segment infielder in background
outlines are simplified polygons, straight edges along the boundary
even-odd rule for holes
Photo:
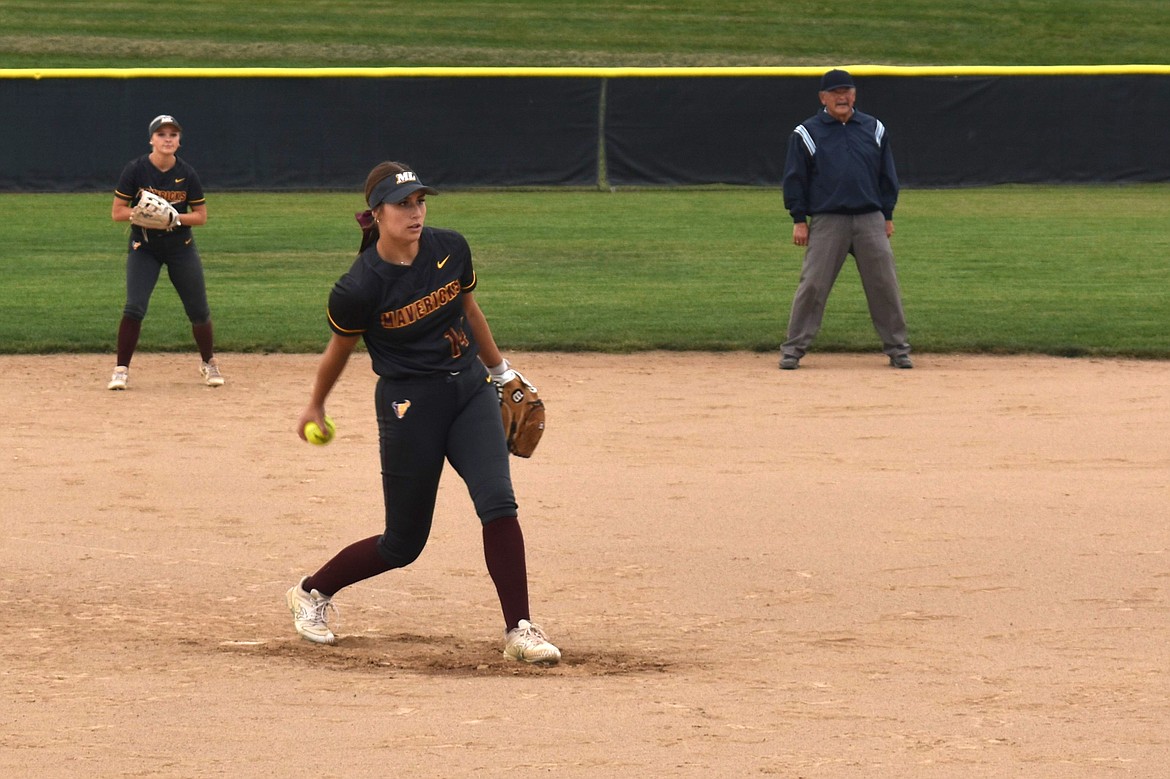
[[[782,370],[796,369],[821,327],[827,299],[848,254],[854,255],[874,326],[892,367],[912,369],[906,324],[890,239],[894,231],[893,213],[900,190],[885,126],[877,119],[854,109],[856,90],[849,72],[835,69],[823,74],[819,94],[823,109],[796,127],[789,140],[783,182],[784,203],[793,220],[793,244],[806,247],[798,288],[795,294],[779,366]]]
[[[225,383],[214,354],[212,325],[202,265],[190,228],[206,224],[207,214],[203,189],[196,170],[175,155],[180,145],[181,125],[170,115],[159,115],[150,122],[148,138],[153,151],[129,162],[122,173],[113,198],[112,217],[115,222],[129,222],[143,191],[151,192],[168,201],[176,213],[174,225],[166,229],[153,229],[131,224],[126,268],[126,300],[117,335],[117,363],[107,389],[126,390],[129,369],[152,294],[164,264],[183,305],[202,359],[200,373],[208,386],[220,387]]]
[[[481,524],[485,561],[503,609],[505,656],[530,663],[555,664],[561,653],[530,620],[525,550],[510,474],[509,455],[501,419],[500,400],[493,382],[504,383],[516,375],[497,347],[485,317],[473,294],[477,281],[468,244],[460,233],[425,226],[427,194],[436,194],[405,164],[383,161],[368,174],[364,193],[370,211],[358,215],[364,236],[355,262],[333,287],[326,312],[332,335],[321,359],[308,403],[296,425],[302,439],[305,425],[311,421],[325,429],[325,402],[359,340],[364,339],[377,380],[375,399],[379,433],[385,515],[385,532],[350,544],[317,571],[289,589],[285,597],[299,635],[311,641],[332,645],[337,640],[326,622],[332,598],[341,588],[414,562],[428,541],[443,464],[448,460],[466,484]]]

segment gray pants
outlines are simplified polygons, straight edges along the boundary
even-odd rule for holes
[[[180,228],[176,233],[153,237],[150,242],[130,246],[126,264],[126,301],[123,311],[123,316],[140,321],[145,319],[151,298],[164,265],[166,266],[169,278],[179,296],[189,321],[194,325],[204,324],[211,319],[201,258],[187,228]]]
[[[828,297],[848,254],[853,252],[866,297],[872,322],[882,342],[882,351],[891,356],[909,354],[910,348],[893,253],[885,230],[885,219],[880,211],[857,215],[819,214],[809,219],[809,241],[804,257],[800,280],[794,298],[782,354],[802,357],[811,345],[821,326]]]
[[[445,462],[449,462],[464,481],[482,525],[518,514],[510,472],[509,456],[501,420],[498,394],[488,378],[486,369],[477,361],[469,368],[454,375],[443,373],[411,379],[379,378],[376,394],[386,525],[378,547],[383,559],[395,568],[407,566],[423,552],[431,530],[438,488]]]

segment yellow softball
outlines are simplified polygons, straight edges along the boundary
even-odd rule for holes
[[[325,415],[324,420],[326,429],[323,432],[316,422],[312,421],[307,422],[304,427],[305,436],[309,443],[316,445],[324,445],[330,442],[336,436],[336,427],[331,417]]]

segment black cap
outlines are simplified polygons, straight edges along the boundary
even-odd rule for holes
[[[423,184],[418,178],[415,172],[407,170],[387,176],[376,185],[370,195],[368,202],[369,209],[373,209],[383,202],[396,203],[401,202],[416,191],[421,191],[431,195],[438,195],[438,191]]]
[[[182,132],[182,128],[178,122],[173,116],[164,114],[156,117],[150,122],[149,129],[149,135],[153,136],[163,125],[173,125],[177,131]]]
[[[847,71],[839,69],[833,69],[824,74],[821,81],[820,91],[830,91],[841,88],[854,88],[855,86],[850,75]]]

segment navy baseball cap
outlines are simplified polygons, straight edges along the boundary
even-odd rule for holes
[[[851,76],[847,71],[839,69],[833,69],[824,74],[821,81],[820,91],[830,91],[841,88],[855,88]]]
[[[369,209],[373,209],[383,202],[398,203],[404,200],[415,192],[422,191],[431,195],[439,195],[438,191],[423,184],[418,178],[416,172],[407,170],[388,176],[380,181],[371,192],[368,202]]]
[[[149,133],[152,137],[163,125],[170,125],[180,132],[182,132],[182,128],[178,122],[172,115],[158,115],[150,122],[149,129]]]

